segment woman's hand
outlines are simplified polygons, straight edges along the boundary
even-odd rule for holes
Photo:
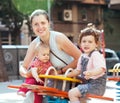
[[[56,73],[60,74],[64,74],[64,71],[63,73],[62,68],[56,71],[58,72]]]
[[[31,71],[26,69],[26,68],[21,65],[19,71],[20,75],[26,78],[27,77],[32,77],[31,72]]]

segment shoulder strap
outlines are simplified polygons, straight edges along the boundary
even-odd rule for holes
[[[92,52],[87,56],[91,57],[91,54],[95,51],[97,51],[101,53],[102,55],[101,51],[97,50],[92,50],[94,51],[90,51]]]
[[[54,56],[65,64],[68,65],[65,61],[60,58],[54,53],[50,50],[50,51]]]
[[[91,54],[95,51],[97,50],[93,50],[93,52],[92,50],[88,56],[91,57]]]
[[[66,62],[59,57],[53,52],[50,50],[50,51],[54,56],[65,64],[68,65]],[[39,40],[43,43],[44,43],[41,39]]]

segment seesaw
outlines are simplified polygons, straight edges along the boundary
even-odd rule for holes
[[[116,81],[120,81],[120,77],[108,77],[107,79],[109,80]]]
[[[46,78],[53,79],[62,80],[74,82],[82,83],[82,81],[78,79],[73,78],[75,79],[71,78],[69,78],[62,75],[39,75],[40,78]]]
[[[41,95],[48,95],[52,96],[61,97],[68,98],[67,93],[68,92],[62,91],[60,90],[55,88],[49,87],[47,87],[35,85],[24,84],[20,86],[16,85],[8,85],[8,88],[19,89],[21,87],[25,87],[29,89],[33,92],[36,92]]]
[[[111,73],[115,72],[118,73],[116,72],[120,72],[120,69],[109,69],[108,72],[113,72]]]
[[[114,69],[109,69],[108,72],[116,73],[118,73],[114,75],[118,76],[118,74],[120,71],[120,63],[116,63],[113,68]]]
[[[66,71],[64,75],[58,75],[56,69],[54,67],[50,67],[50,69],[49,67],[45,75],[39,75],[40,78],[44,78],[45,80],[44,86],[46,87],[48,83],[47,84],[48,80],[49,79],[53,79],[54,81],[54,88],[56,88],[58,80],[64,81],[63,82],[63,84],[61,90],[64,91],[65,91],[66,85],[66,84],[68,81],[72,83],[72,86],[70,87],[74,87],[76,83],[82,83],[82,80],[74,78],[69,78],[65,76],[69,73],[69,72],[73,70],[74,69],[70,68]],[[53,71],[55,75],[49,75],[50,71]]]
[[[74,86],[76,82],[81,83],[82,83],[82,80],[81,80],[74,78],[67,78],[66,75],[68,73],[74,69],[71,69],[71,68],[66,71],[65,75],[61,76],[57,75],[57,71],[52,67],[53,68],[49,68],[46,73],[45,75],[40,75],[41,78],[45,78],[45,81],[44,86],[35,85],[25,84],[19,86],[13,85],[8,85],[8,88],[19,89],[21,87],[25,87],[29,89],[33,92],[36,92],[40,95],[46,95],[59,97],[64,98],[68,98],[68,94],[65,90],[67,80],[68,82],[69,80],[72,84],[72,88]],[[112,101],[115,99],[107,97],[103,96],[100,96],[91,94],[87,94],[86,97],[89,98],[94,98],[106,100]],[[54,85],[55,83],[54,87],[47,87],[47,81],[48,79],[52,79],[55,80]],[[57,80],[62,80],[63,82],[62,90],[57,89],[56,86]],[[56,75],[50,75],[49,77],[49,73],[51,70],[55,72],[53,73]]]
[[[41,86],[35,85],[33,85],[25,84],[20,86],[16,85],[8,85],[8,88],[18,89],[22,86],[23,86],[29,89],[33,92],[36,92],[40,95],[46,95],[59,97],[64,98],[68,98],[68,93],[64,91],[59,90],[55,88]],[[103,99],[104,100],[114,101],[114,99],[109,97],[95,95],[93,94],[86,94],[86,97],[89,98]]]
[[[110,69],[107,71],[113,73],[113,76],[112,77],[108,77],[108,80],[119,81],[120,81],[119,72],[120,74],[120,63],[118,63],[114,65],[113,69]]]

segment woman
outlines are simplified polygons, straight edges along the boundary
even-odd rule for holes
[[[50,24],[49,18],[47,13],[43,10],[37,9],[39,10],[36,10],[31,14],[30,19],[31,24],[33,31],[37,37],[30,43],[26,56],[25,56],[23,65],[20,69],[20,73],[23,77],[27,77],[31,76],[31,74],[28,70],[30,62],[34,59],[35,55],[35,48],[37,43],[40,42],[44,43],[50,46],[51,53],[50,54],[50,60],[55,68],[57,69],[58,73],[62,74],[69,68],[76,68],[77,62],[79,57],[81,53],[77,47],[63,34],[59,32],[49,30]]]

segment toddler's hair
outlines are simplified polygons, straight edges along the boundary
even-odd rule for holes
[[[101,32],[95,28],[95,26],[91,23],[89,23],[85,29],[81,30],[78,41],[78,44],[80,44],[83,37],[86,36],[90,35],[94,36],[96,44],[98,44],[98,48],[100,48],[100,36]]]

